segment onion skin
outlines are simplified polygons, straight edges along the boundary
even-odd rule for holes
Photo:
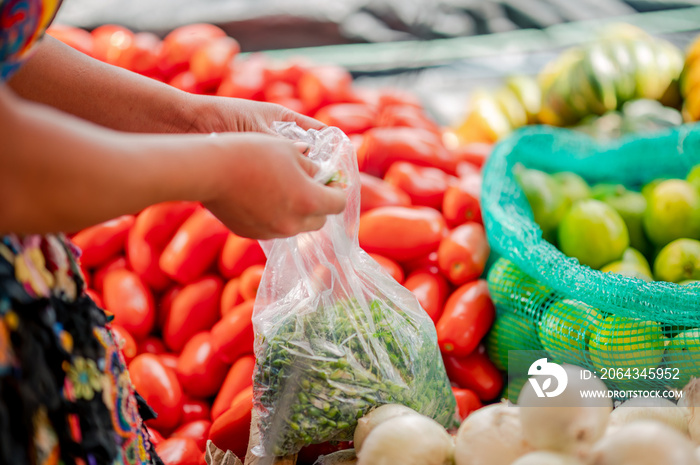
[[[357,464],[357,458],[353,449],[348,449],[335,452],[331,454],[319,457],[313,465],[353,465]]]
[[[548,451],[536,451],[538,452],[533,452],[526,455],[513,462],[512,465],[584,465],[584,463],[578,459],[572,456]]]
[[[581,390],[598,391],[607,391],[605,384],[597,378],[581,379],[581,368],[571,365],[561,365],[567,373],[568,383],[565,390],[557,397],[537,397],[534,389],[529,382],[525,384],[519,396],[520,416],[525,441],[537,450],[547,450],[575,456],[584,460],[594,443],[604,435],[612,408],[612,400],[604,398],[585,398],[580,395]]]
[[[675,429],[686,436],[689,434],[688,425],[688,409],[681,407],[677,407],[674,403],[667,399],[661,398],[645,398],[639,397],[630,399],[624,402],[611,412],[608,428],[612,428],[625,425],[636,421],[645,420],[657,421],[665,424]]]
[[[364,441],[363,448],[358,454],[358,465],[451,465],[453,461],[454,446],[453,439],[439,423],[425,416],[419,415],[401,415],[384,421],[374,428]]]
[[[620,427],[616,432],[606,436],[592,448],[590,458],[589,465],[699,465],[694,445],[690,440],[674,429],[662,423],[651,421],[637,421]]]
[[[374,409],[358,420],[358,424],[354,433],[353,444],[358,455],[366,438],[374,428],[385,421],[398,416],[407,414],[420,415],[417,411],[400,404],[385,404]]]
[[[523,438],[519,417],[519,408],[506,402],[487,406],[476,411],[469,415],[459,428],[455,443],[455,465],[510,465],[516,460],[530,451]]]
[[[688,414],[688,430],[690,437],[696,444],[700,444],[700,411],[698,411],[698,407],[700,407],[700,378],[692,378],[690,382],[683,388],[683,395],[678,404],[687,410]]]

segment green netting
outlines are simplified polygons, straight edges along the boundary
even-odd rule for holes
[[[542,239],[542,231],[535,222],[527,198],[515,179],[513,169],[517,163],[550,173],[569,171],[577,173],[590,183],[613,182],[637,190],[643,185],[659,177],[684,178],[694,165],[700,163],[700,125],[680,127],[662,134],[628,137],[601,145],[587,136],[567,130],[547,127],[532,127],[521,130],[497,145],[484,170],[482,205],[486,229],[492,249],[502,257],[490,269],[488,280],[498,317],[487,341],[490,356],[501,369],[507,369],[509,350],[543,350],[555,361],[573,363],[591,368],[611,368],[641,372],[663,368],[679,368],[681,379],[663,380],[665,386],[682,387],[691,375],[700,377],[700,329],[700,288],[663,282],[649,282],[594,270],[563,254],[550,243]],[[607,380],[608,386],[623,389],[659,386],[659,380],[647,378]]]

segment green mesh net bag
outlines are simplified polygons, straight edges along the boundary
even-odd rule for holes
[[[539,351],[555,362],[576,364],[606,375],[605,384],[613,389],[682,388],[691,376],[700,376],[700,287],[661,282],[650,282],[592,269],[565,255],[543,237],[524,192],[515,180],[514,167],[518,164],[550,173],[572,171],[591,183],[616,183],[635,190],[658,177],[684,178],[692,167],[700,162],[700,126],[683,126],[668,132],[624,138],[602,145],[585,135],[566,130],[541,126],[524,129],[498,144],[484,169],[482,205],[486,230],[491,247],[500,257],[489,270],[488,284],[497,310],[497,319],[487,339],[488,353],[500,369],[509,371],[510,384],[506,395],[513,399],[526,379],[532,356],[518,357],[519,351]],[[516,371],[520,379],[513,379],[513,364],[523,364]]]

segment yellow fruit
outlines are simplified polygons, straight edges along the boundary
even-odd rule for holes
[[[512,128],[508,119],[493,96],[485,91],[478,91],[472,97],[470,110],[465,119],[455,131],[462,144],[474,142],[482,142],[493,143],[509,133]]]

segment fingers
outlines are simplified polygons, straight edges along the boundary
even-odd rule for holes
[[[321,130],[327,127],[327,125],[313,118],[291,111],[289,111],[293,121],[298,125],[305,130],[314,129]]]
[[[310,145],[304,142],[297,141],[292,144],[300,151],[298,152],[302,153],[304,156],[308,154],[310,150]]]
[[[315,211],[311,214],[327,216],[341,213],[345,208],[347,200],[345,192],[337,187],[330,187],[315,183],[311,184],[309,195],[312,195],[315,200]]]

